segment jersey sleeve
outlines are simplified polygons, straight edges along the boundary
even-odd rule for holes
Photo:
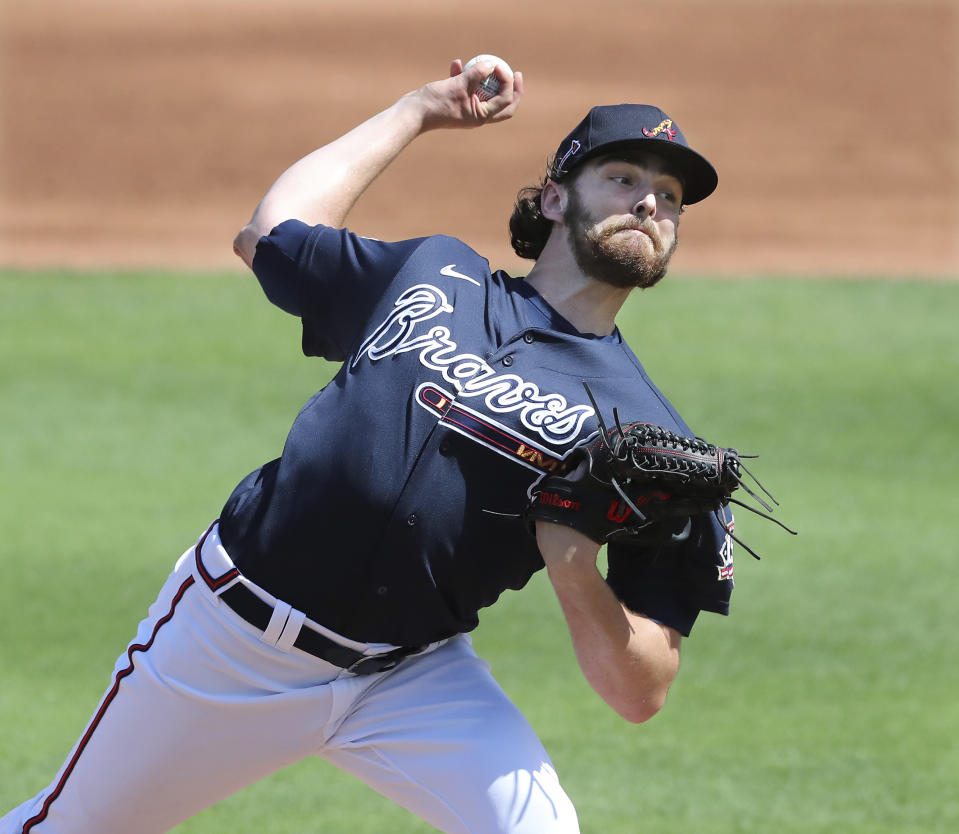
[[[348,230],[322,226],[309,226],[297,220],[289,220],[280,224],[258,242],[253,263],[253,270],[268,299],[283,310],[303,320],[303,350],[306,355],[342,361],[364,324],[372,308],[408,257],[423,241],[419,239],[391,243],[355,235]]]
[[[662,522],[641,541],[625,543],[612,541],[607,548],[608,566],[607,582],[617,596],[629,609],[676,629],[685,636],[689,635],[701,610],[728,615],[733,584],[732,541],[723,525],[711,515],[705,514],[678,520],[673,523]],[[727,513],[727,523],[732,524],[732,515]]]

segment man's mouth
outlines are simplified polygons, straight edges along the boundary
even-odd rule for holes
[[[649,229],[639,226],[624,226],[616,231],[646,236],[655,244],[656,239]]]
[[[646,235],[652,237],[650,229],[645,224],[624,224],[615,229],[615,231],[627,231],[638,232]]]

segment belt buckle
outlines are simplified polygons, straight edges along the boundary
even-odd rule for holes
[[[420,651],[419,647],[412,648],[402,647],[383,654],[366,656],[362,657],[347,667],[346,671],[359,676],[372,674],[393,669],[405,658]]]

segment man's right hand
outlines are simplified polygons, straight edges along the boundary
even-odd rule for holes
[[[490,123],[505,121],[514,115],[519,105],[523,90],[523,76],[521,72],[512,73],[502,65],[491,62],[479,62],[464,72],[462,60],[456,59],[451,64],[449,78],[430,83],[408,95],[423,108],[423,131],[444,128],[474,128]],[[483,101],[475,93],[481,83],[491,72],[495,74],[500,83],[500,91],[492,98]]]

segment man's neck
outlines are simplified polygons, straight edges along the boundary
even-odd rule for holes
[[[615,318],[632,290],[617,288],[584,275],[570,256],[559,248],[547,245],[542,254],[528,274],[526,281],[545,299],[548,304],[570,322],[579,332],[603,335],[611,334],[615,327]]]

